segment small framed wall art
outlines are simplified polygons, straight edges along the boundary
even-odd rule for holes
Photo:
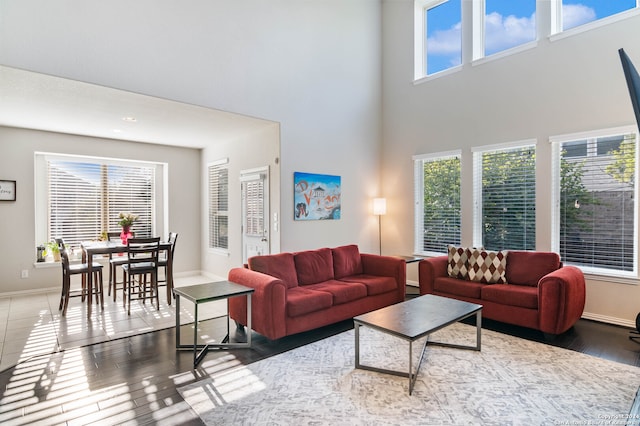
[[[0,201],[16,201],[16,180],[0,180]]]

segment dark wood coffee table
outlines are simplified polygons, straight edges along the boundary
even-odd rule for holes
[[[355,340],[355,368],[362,369],[409,378],[409,392],[411,396],[427,345],[436,345],[462,349],[481,350],[481,315],[482,305],[475,304],[448,298],[432,295],[426,295],[358,316],[354,318]],[[409,365],[408,372],[397,371],[360,364],[359,332],[360,326],[367,326],[380,331],[400,338],[409,342]],[[426,339],[414,373],[412,365],[413,355],[412,357],[413,342],[456,322],[460,321],[476,314],[476,346],[469,346],[430,341]]]

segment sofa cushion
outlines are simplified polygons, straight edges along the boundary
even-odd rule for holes
[[[309,285],[302,288],[308,288],[320,292],[325,292],[333,296],[333,305],[337,305],[349,302],[363,298],[367,296],[367,289],[365,285],[361,283],[348,282],[333,280],[329,280],[325,282]]]
[[[394,277],[375,276],[364,274],[359,275],[340,278],[341,281],[360,283],[364,284],[367,289],[367,294],[370,296],[385,293],[391,291],[395,291],[397,287],[395,279]]]
[[[471,281],[486,283],[506,283],[506,275],[505,277],[507,258],[507,252],[503,251],[490,251],[478,249],[471,249],[468,261],[468,274]]]
[[[559,254],[552,252],[509,251],[507,262],[506,278],[508,283],[521,285],[536,286],[541,278],[549,273],[559,269],[561,264]]]
[[[278,254],[259,256],[255,256],[248,259],[248,264],[250,269],[259,272],[281,279],[288,288],[297,287],[298,283],[294,258],[292,253],[280,253]]]
[[[363,267],[358,247],[357,245],[347,245],[338,247],[332,249],[334,272],[335,279],[339,279],[350,276],[362,274],[363,272]]]
[[[461,279],[465,280],[469,278],[468,271],[468,265],[469,249],[450,245],[448,247],[448,261],[447,272],[449,277]]]
[[[437,277],[434,282],[434,289],[436,292],[447,293],[458,296],[461,296],[471,298],[480,299],[481,295],[481,289],[487,285],[485,284],[454,278],[446,277]]]
[[[331,249],[327,248],[322,249],[303,251],[294,254],[294,259],[298,282],[299,285],[305,285],[318,283],[333,279],[334,277],[333,261]]]
[[[289,317],[295,317],[331,307],[332,305],[333,298],[330,293],[313,290],[307,287],[296,287],[287,290],[286,295],[286,312]]]
[[[502,305],[515,306],[532,309],[538,309],[538,291],[537,287],[518,285],[505,284],[507,285],[491,286],[484,286],[481,291],[482,300],[494,302]]]

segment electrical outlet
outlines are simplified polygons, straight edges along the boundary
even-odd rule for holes
[[[21,273],[21,278],[24,279],[28,278],[29,276],[29,271],[27,270],[22,270]]]

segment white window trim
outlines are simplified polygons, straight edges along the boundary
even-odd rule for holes
[[[599,138],[634,133],[636,134],[636,170],[640,170],[640,142],[638,130],[634,125],[616,127],[559,135],[549,137],[549,141],[552,145],[552,165],[553,169],[552,190],[552,209],[551,213],[552,229],[552,251],[559,252],[560,246],[559,238],[560,228],[560,219],[558,214],[560,206],[559,175],[560,147],[561,143],[594,138]],[[580,265],[574,265],[582,270],[586,277],[594,280],[636,285],[640,285],[640,272],[638,254],[639,245],[638,240],[639,231],[638,226],[639,209],[637,203],[634,212],[634,238],[635,244],[634,249],[635,271],[627,272],[601,268],[596,268]],[[636,173],[634,187],[634,199],[638,200],[640,173]]]
[[[474,176],[473,185],[473,231],[472,242],[475,247],[480,247],[483,245],[482,238],[482,231],[483,227],[482,220],[482,204],[481,200],[482,196],[482,154],[488,152],[531,147],[537,148],[537,138],[490,145],[475,147],[471,148],[473,156],[473,172]]]

